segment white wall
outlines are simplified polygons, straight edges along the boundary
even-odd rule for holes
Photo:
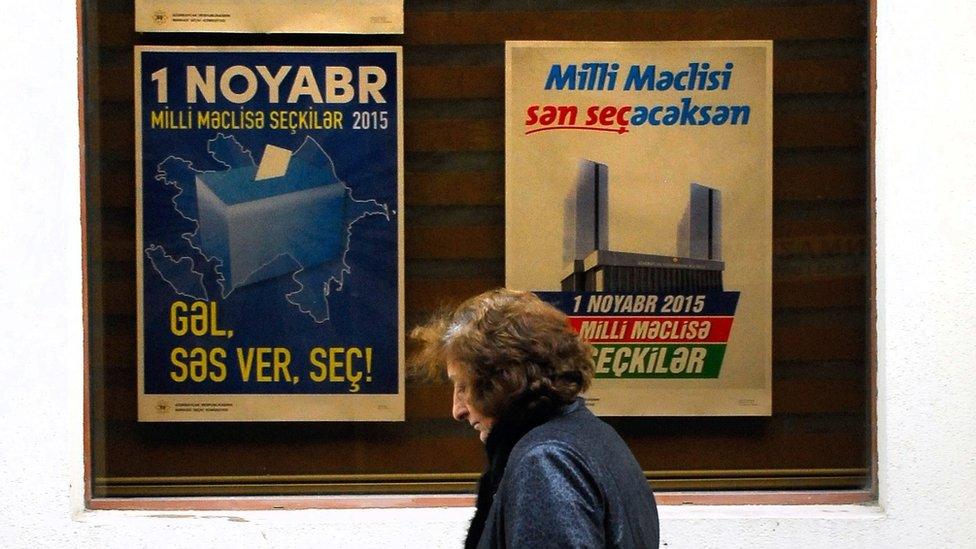
[[[976,5],[968,0],[933,2],[879,1],[877,178],[878,182],[879,440],[881,459],[881,500],[878,506],[802,507],[671,507],[662,509],[662,538],[669,547],[913,547],[976,546],[976,427],[976,347],[972,343],[976,304],[976,267],[973,217],[976,213],[976,160],[974,44],[968,33],[976,18]],[[74,5],[61,0],[49,3],[7,2],[2,13],[1,156],[7,167],[0,189],[0,358],[0,418],[0,546],[165,547],[453,546],[463,534],[470,509],[204,513],[88,512],[81,511],[82,331]]]

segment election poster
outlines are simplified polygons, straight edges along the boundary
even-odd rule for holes
[[[607,416],[771,415],[772,145],[772,42],[740,41],[615,43],[519,41],[506,43],[506,286],[535,292],[567,313],[571,324],[592,346],[597,376],[585,397],[595,413]]]
[[[140,421],[357,421],[402,420],[404,416],[403,327],[403,207],[401,51],[398,47],[288,48],[282,47],[135,47],[138,348],[138,416]]]
[[[227,33],[329,33],[352,34],[403,34],[403,0],[168,0],[135,0],[135,31],[140,32],[204,32]]]

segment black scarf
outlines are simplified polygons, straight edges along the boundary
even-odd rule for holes
[[[546,422],[559,413],[561,407],[548,405],[548,402],[536,402],[534,405],[515,414],[508,414],[511,418],[497,421],[490,431],[485,443],[488,464],[479,481],[476,503],[476,511],[472,519],[465,542],[465,549],[476,548],[486,525],[487,516],[492,505],[494,496],[502,479],[511,451],[521,438],[534,428]]]

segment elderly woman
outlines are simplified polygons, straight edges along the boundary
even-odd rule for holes
[[[617,433],[587,409],[579,394],[587,389],[594,374],[590,348],[572,331],[565,316],[530,293],[499,289],[471,298],[454,310],[413,331],[413,337],[422,344],[412,364],[433,375],[445,370],[453,385],[453,417],[469,423],[484,442],[489,463],[479,483],[476,511],[466,539],[465,547],[583,547],[658,547],[659,528],[655,499],[635,458]]]

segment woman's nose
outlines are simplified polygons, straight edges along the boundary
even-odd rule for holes
[[[464,401],[459,395],[455,394],[453,400],[452,415],[456,420],[461,421],[467,418],[469,414],[468,410]]]

